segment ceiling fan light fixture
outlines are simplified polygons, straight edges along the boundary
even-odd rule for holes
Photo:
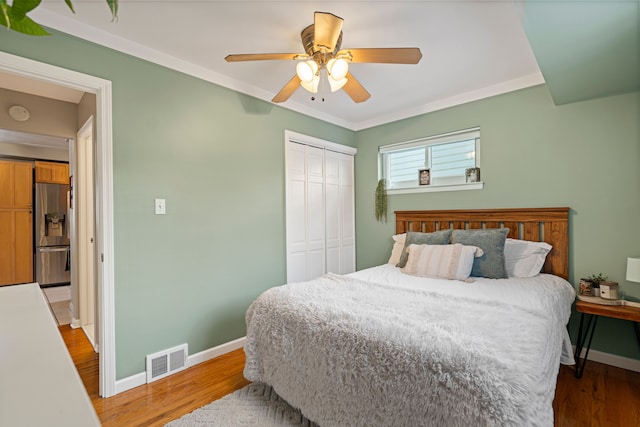
[[[329,74],[328,79],[330,86],[331,92],[335,92],[342,88],[342,87],[347,83],[348,79],[344,77],[343,78],[338,80],[335,79],[330,75]]]
[[[306,82],[301,79],[300,85],[306,90],[314,94],[318,92],[318,90],[320,78],[318,75],[314,75],[310,82]]]
[[[310,61],[299,62],[296,67],[296,73],[297,75],[303,83],[312,83],[316,76],[318,69],[318,64],[312,60],[308,60]]]
[[[296,73],[274,97],[271,102],[279,103],[287,101],[300,86],[312,93],[325,92],[325,78],[329,81],[331,92],[336,91],[342,88],[353,101],[357,103],[363,102],[372,97],[369,93],[349,71],[349,62],[362,63],[417,64],[421,61],[422,55],[419,48],[412,47],[390,48],[356,48],[342,49],[342,35],[343,19],[331,13],[325,12],[314,12],[314,23],[304,28],[300,34],[305,53],[230,54],[224,58],[228,62],[280,60],[297,60]]]
[[[348,63],[345,59],[341,58],[333,58],[327,62],[327,70],[330,76],[337,81],[339,81],[346,77],[349,68]]]

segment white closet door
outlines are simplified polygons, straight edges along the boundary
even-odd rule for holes
[[[309,280],[320,276],[325,273],[326,269],[325,262],[325,217],[324,194],[324,150],[316,147],[306,146],[307,178],[307,252],[306,279]]]
[[[302,141],[286,139],[286,206],[287,282],[291,283],[314,279],[327,272],[346,274],[355,271],[354,167],[354,158],[355,150],[336,144],[314,140],[307,145],[303,135],[297,135]]]
[[[340,206],[339,210],[340,236],[340,274],[347,274],[355,271],[355,224],[354,191],[354,157],[346,154],[339,154],[339,192]]]
[[[354,160],[353,156],[326,150],[325,155],[325,168],[326,172],[325,189],[326,208],[325,212],[326,218],[326,252],[327,272],[346,274],[355,271],[355,244],[354,221],[354,189],[353,166]]]
[[[342,203],[340,191],[340,158],[341,154],[330,151],[326,151],[325,156],[325,164],[326,176],[325,189],[326,211],[326,258],[327,272],[341,274],[341,219],[342,221],[341,206]]]
[[[291,143],[287,144],[286,163],[287,170],[286,217],[287,274],[288,282],[306,281],[306,176],[305,145]]]
[[[324,185],[324,150],[313,147],[290,142],[287,146],[287,193],[286,210],[287,218],[286,222],[287,244],[287,282],[295,282],[309,280],[324,274],[325,270]]]

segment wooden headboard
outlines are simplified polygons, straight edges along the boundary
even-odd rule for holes
[[[408,231],[429,232],[451,228],[456,229],[466,229],[495,228],[506,227],[510,229],[508,237],[515,239],[534,241],[542,241],[554,246],[547,258],[542,271],[568,279],[568,215],[570,208],[566,207],[558,208],[527,208],[505,209],[455,210],[395,211],[396,221],[396,234],[403,233]]]

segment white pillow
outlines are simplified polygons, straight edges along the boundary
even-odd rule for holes
[[[537,242],[522,240],[510,239],[506,239],[504,251],[505,259],[505,265],[508,276],[522,278],[535,276],[539,274],[544,264],[547,255],[553,247],[545,242]]]
[[[406,236],[406,233],[403,233],[392,236],[394,243],[390,257],[388,263],[394,265],[398,264],[404,248]]]
[[[475,246],[467,246],[457,243],[458,244],[440,245],[419,245],[411,244],[407,249],[409,254],[406,266],[400,270],[407,274],[426,277],[435,277],[453,280],[464,280],[468,278],[472,270],[474,258],[482,256],[484,254],[483,250]]]

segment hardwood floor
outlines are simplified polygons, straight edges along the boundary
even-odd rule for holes
[[[162,379],[119,394],[111,398],[103,399],[98,396],[98,358],[81,329],[74,330],[65,324],[60,330],[103,426],[108,427],[160,426],[240,388],[249,383],[242,374],[245,359],[243,350],[238,350]],[[633,372],[590,361],[586,367],[582,379],[576,379],[570,367],[561,365],[554,403],[555,427],[631,427],[640,425],[640,373]]]
[[[640,426],[640,373],[630,371],[595,362],[588,361],[582,379],[574,378],[573,368],[561,365],[554,402],[555,425],[559,427],[581,427],[594,426],[629,427]]]
[[[242,349],[235,351],[164,378],[105,399],[98,396],[98,357],[81,329],[71,329],[69,325],[59,327],[61,333],[103,427],[128,427],[143,426],[148,427],[161,426],[208,403],[245,386],[248,382],[242,375],[245,357]]]

